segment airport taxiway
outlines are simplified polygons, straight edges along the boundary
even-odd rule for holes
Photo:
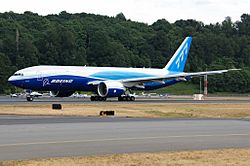
[[[191,119],[137,118],[100,117],[70,117],[16,116],[0,116],[0,160],[25,159],[44,158],[68,156],[96,155],[122,153],[139,152],[173,151],[182,150],[188,150],[222,148],[231,148],[250,147],[250,120],[230,119]]]

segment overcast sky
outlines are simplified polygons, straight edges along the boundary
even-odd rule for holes
[[[70,13],[81,13],[81,12],[105,15],[110,16],[115,16],[122,11],[126,18],[132,20],[146,23],[151,24],[159,19],[165,18],[167,20],[172,23],[180,19],[195,19],[203,22],[206,24],[220,22],[224,20],[226,16],[230,16],[234,22],[240,20],[240,16],[244,13],[250,14],[250,0],[66,0],[2,0],[0,7],[0,12],[5,12],[12,11],[18,13],[22,13],[25,11],[30,11],[42,15],[53,14],[57,14],[64,10]]]

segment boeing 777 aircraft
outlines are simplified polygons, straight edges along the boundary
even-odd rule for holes
[[[118,97],[118,101],[131,101],[136,100],[134,96],[128,94],[129,90],[137,89],[140,90],[152,90],[168,86],[173,84],[191,79],[191,77],[205,75],[220,74],[235,69],[189,73],[183,72],[191,45],[192,37],[186,37],[180,46],[167,64],[163,69],[141,68],[129,68],[107,67],[97,67],[75,66],[36,66],[25,68],[14,73],[8,80],[11,84],[21,88],[39,91],[51,91],[55,97],[66,97],[71,95],[76,91],[92,91],[95,95],[91,96],[91,101],[103,101],[110,97]],[[27,101],[32,101],[32,97],[27,97]]]

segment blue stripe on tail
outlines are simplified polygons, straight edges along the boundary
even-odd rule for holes
[[[175,53],[168,63],[164,68],[165,69],[170,71],[179,72],[183,72],[184,70],[184,69],[188,55],[190,48],[192,40],[192,37],[186,37],[185,39]]]

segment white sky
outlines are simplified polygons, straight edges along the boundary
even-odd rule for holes
[[[115,16],[122,11],[126,18],[132,20],[146,23],[151,24],[159,19],[165,18],[168,21],[172,23],[180,19],[196,19],[197,21],[201,21],[206,24],[220,22],[224,20],[226,16],[230,16],[234,22],[240,20],[240,16],[244,13],[250,13],[250,0],[66,0],[1,0],[0,7],[0,12],[5,12],[12,11],[18,13],[22,13],[25,11],[30,11],[42,15],[53,14],[57,14],[64,10],[70,13],[79,13],[83,12],[111,16]]]

